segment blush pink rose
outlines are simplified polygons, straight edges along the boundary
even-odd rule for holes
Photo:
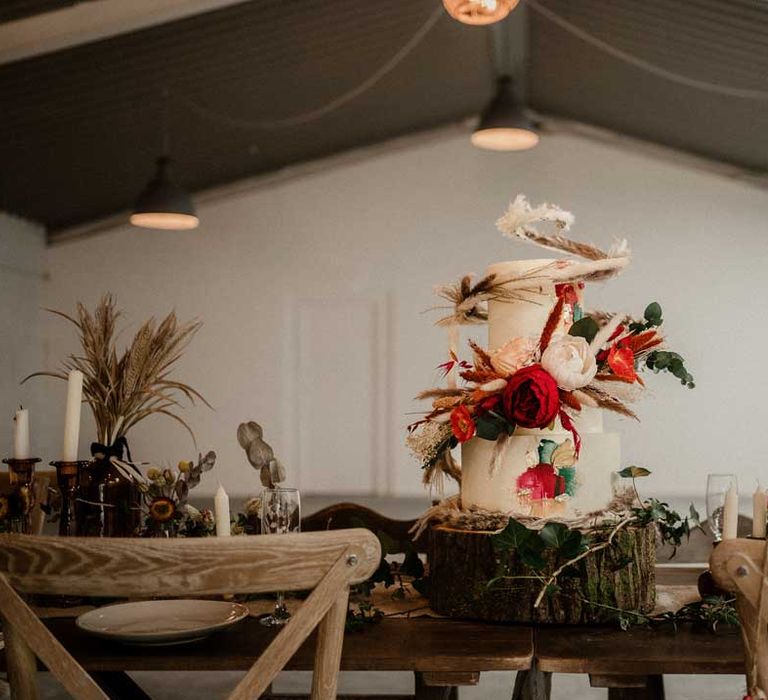
[[[512,375],[520,369],[530,363],[533,358],[536,348],[536,340],[529,337],[517,337],[511,339],[491,355],[491,364],[494,370],[504,377],[508,377]]]

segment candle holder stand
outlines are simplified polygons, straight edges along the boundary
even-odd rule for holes
[[[11,532],[26,534],[31,534],[31,514],[35,504],[33,484],[36,464],[40,462],[41,458],[27,458],[23,459],[11,458],[1,460],[9,467],[9,480],[11,491],[8,498],[9,504],[7,520]]]
[[[78,534],[77,527],[77,500],[79,491],[81,470],[88,465],[89,461],[54,461],[49,464],[56,469],[58,490],[61,498],[61,507],[59,521],[59,536],[74,536]]]

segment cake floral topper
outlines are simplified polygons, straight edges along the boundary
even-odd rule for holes
[[[416,397],[433,402],[422,419],[409,426],[407,443],[422,465],[425,484],[445,475],[461,481],[461,471],[450,453],[454,447],[475,437],[495,442],[489,467],[492,473],[501,467],[509,438],[518,428],[533,429],[554,428],[556,421],[572,436],[572,443],[561,447],[559,456],[572,453],[578,459],[582,443],[575,421],[586,407],[606,410],[637,419],[629,405],[643,393],[643,371],[668,372],[690,389],[695,385],[682,357],[666,347],[661,306],[656,301],[648,304],[641,318],[602,311],[585,312],[581,304],[584,282],[603,281],[621,273],[631,261],[627,241],[618,239],[607,252],[591,244],[575,241],[565,235],[575,221],[572,214],[548,203],[532,207],[524,195],[518,195],[496,225],[504,236],[563,253],[568,256],[528,267],[522,274],[489,274],[475,282],[469,274],[454,284],[436,287],[436,294],[450,304],[439,308],[449,311],[435,322],[449,330],[448,360],[439,366],[448,385],[424,390]],[[534,293],[554,283],[555,302],[538,337],[514,337],[498,348],[485,348],[470,339],[471,363],[458,357],[459,326],[487,323],[489,301],[537,303]],[[548,466],[556,476],[560,467],[542,460],[539,467]],[[564,490],[566,481],[559,476],[551,482]],[[540,230],[543,225],[555,230],[546,234]]]

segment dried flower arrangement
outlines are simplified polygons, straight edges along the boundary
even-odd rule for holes
[[[66,381],[68,372],[76,368],[84,374],[83,390],[85,401],[89,404],[95,420],[99,445],[107,450],[123,443],[129,430],[141,421],[153,415],[167,416],[181,424],[195,440],[190,425],[177,413],[182,397],[194,404],[197,399],[210,407],[201,394],[187,384],[171,378],[174,366],[201,325],[198,321],[180,323],[172,311],[159,324],[154,317],[142,324],[125,350],[119,354],[117,346],[117,324],[122,314],[117,308],[113,296],[106,294],[92,313],[79,302],[74,316],[52,309],[48,310],[75,325],[83,354],[71,354],[62,364],[62,370],[37,372],[24,379],[40,376],[48,376]]]
[[[459,359],[453,334],[448,361],[438,366],[444,376],[453,377],[456,372],[464,381],[463,386],[450,385],[421,391],[417,399],[432,399],[432,407],[422,419],[410,425],[407,444],[422,464],[426,484],[444,474],[460,481],[460,470],[451,457],[451,449],[475,436],[496,442],[492,470],[499,467],[507,439],[518,428],[548,428],[558,419],[565,430],[571,431],[576,458],[582,443],[573,420],[584,407],[598,408],[637,418],[627,404],[636,399],[644,386],[642,370],[671,372],[684,386],[695,386],[681,355],[664,348],[662,308],[656,301],[648,305],[641,319],[603,312],[585,313],[580,300],[585,280],[604,280],[623,271],[630,259],[626,241],[617,242],[607,253],[592,245],[574,242],[563,235],[572,225],[573,215],[547,203],[533,208],[521,194],[496,224],[504,235],[585,258],[585,262],[558,260],[544,264],[518,278],[498,280],[490,274],[474,285],[467,275],[456,284],[437,288],[437,294],[451,303],[451,313],[436,322],[455,331],[460,325],[486,323],[488,300],[514,299],[544,279],[555,281],[557,299],[539,338],[515,338],[491,353],[470,339],[471,363]],[[533,224],[548,221],[556,226],[556,235],[543,235]],[[567,334],[555,333],[564,318],[571,319]]]
[[[213,469],[217,455],[211,450],[205,455],[200,454],[196,464],[191,461],[180,461],[175,471],[152,466],[147,469],[146,477],[139,479],[139,489],[142,494],[145,512],[144,525],[144,534],[155,534],[161,532],[171,535],[194,536],[203,536],[213,531],[213,516],[207,517],[205,513],[188,505],[189,491],[200,483],[202,474]],[[207,524],[211,527],[199,527]]]

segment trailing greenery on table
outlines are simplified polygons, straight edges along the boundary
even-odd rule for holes
[[[660,542],[674,546],[673,553],[699,524],[699,515],[691,504],[688,516],[681,516],[666,503],[654,498],[643,501],[638,494],[635,479],[651,475],[651,470],[633,466],[620,470],[619,475],[632,480],[633,489],[639,505],[630,508],[627,514],[612,521],[605,521],[586,531],[570,528],[560,522],[548,522],[539,530],[530,529],[520,521],[511,517],[505,529],[492,537],[494,549],[500,553],[514,551],[531,573],[508,575],[503,559],[499,559],[499,572],[488,584],[490,588],[503,582],[522,578],[537,579],[541,582],[541,589],[535,601],[536,608],[545,596],[551,596],[561,591],[558,581],[561,576],[573,573],[578,564],[591,555],[613,546],[618,533],[629,528],[644,528],[652,524],[659,534]]]
[[[639,626],[649,626],[653,627],[670,626],[676,631],[682,624],[689,624],[694,627],[706,629],[714,634],[721,626],[739,626],[739,620],[735,604],[735,599],[722,596],[706,596],[700,600],[685,605],[676,611],[668,611],[656,614],[648,614],[601,605],[599,606],[607,611],[608,619],[613,620],[624,630]]]

